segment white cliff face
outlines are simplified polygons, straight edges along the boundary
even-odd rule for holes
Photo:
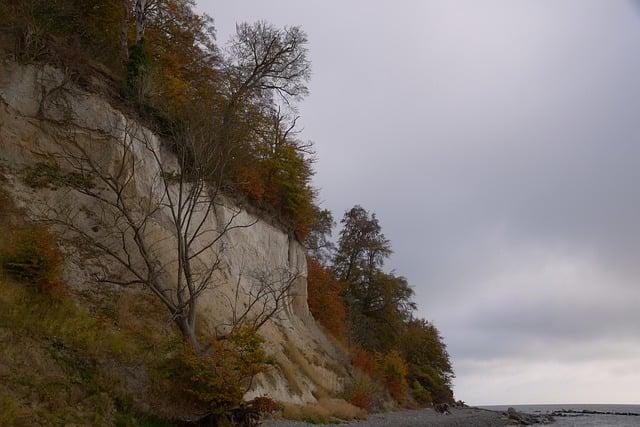
[[[295,273],[297,277],[290,291],[290,302],[276,318],[266,324],[261,331],[266,340],[267,351],[277,363],[270,372],[257,378],[247,398],[266,395],[283,402],[299,403],[316,401],[316,396],[339,391],[346,374],[346,357],[318,327],[308,311],[306,280],[307,265],[304,247],[288,233],[276,225],[234,205],[226,199],[226,207],[210,218],[212,229],[220,225],[238,210],[235,224],[254,224],[249,227],[231,230],[213,252],[202,253],[201,261],[207,263],[221,253],[221,267],[215,278],[216,285],[201,297],[200,314],[212,327],[218,325],[230,316],[236,282],[245,293],[250,292],[250,272],[280,269]],[[97,209],[95,202],[73,191],[34,190],[24,186],[20,178],[24,168],[43,160],[47,153],[60,152],[58,128],[65,125],[100,164],[113,165],[120,153],[116,141],[123,136],[119,132],[133,122],[101,97],[84,91],[66,82],[62,73],[54,68],[19,65],[11,62],[0,63],[0,168],[17,200],[29,213],[46,204],[90,211]],[[158,172],[152,161],[147,160],[143,147],[133,147],[132,151],[143,167],[136,175],[135,190],[141,201],[146,198]],[[156,256],[160,259],[175,251],[175,238],[169,225],[169,212],[163,212],[152,231],[159,242]],[[91,290],[90,267],[84,260],[71,257],[67,266],[66,277],[71,286]],[[136,123],[136,131],[159,148],[161,142],[147,129]],[[163,162],[176,163],[169,153],[163,152]]]

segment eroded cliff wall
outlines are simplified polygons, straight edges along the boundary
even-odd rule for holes
[[[235,212],[240,212],[235,220],[238,224],[254,224],[249,227],[234,229],[224,236],[221,267],[215,277],[216,285],[201,297],[200,316],[213,327],[222,323],[229,317],[236,284],[249,294],[249,272],[282,269],[296,273],[297,277],[290,294],[291,299],[285,310],[264,326],[260,333],[265,337],[267,350],[276,363],[265,376],[260,374],[246,398],[267,395],[279,401],[294,403],[313,402],[318,396],[339,391],[346,375],[346,356],[318,327],[309,312],[306,301],[306,260],[304,247],[287,232],[272,222],[226,200],[226,207],[209,221],[225,222]],[[16,201],[27,213],[36,214],[45,207],[84,209],[90,213],[97,208],[93,201],[75,191],[63,191],[49,188],[33,189],[23,183],[24,170],[44,160],[51,161],[49,154],[60,152],[60,127],[74,135],[88,150],[96,161],[110,164],[121,154],[115,141],[122,137],[119,130],[127,126],[132,120],[100,96],[82,89],[67,80],[63,72],[54,68],[5,62],[0,64],[0,164],[5,181],[3,185],[11,191]],[[69,251],[65,274],[66,281],[75,288],[89,291],[98,285],[92,279],[92,270],[98,267],[81,255],[81,251]],[[144,169],[136,173],[136,187],[140,200],[144,200],[157,172],[152,162],[144,162],[144,150],[133,147],[132,155],[139,156]],[[166,219],[157,221],[152,231],[168,253],[174,252],[175,238],[169,225],[168,212],[160,212]],[[161,150],[160,140],[138,122],[136,129]],[[118,267],[103,258],[99,268],[116,271]],[[210,262],[216,254],[204,251],[201,262]],[[161,151],[167,164],[176,163],[169,152]]]

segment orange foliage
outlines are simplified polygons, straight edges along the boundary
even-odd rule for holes
[[[353,381],[345,385],[342,395],[343,398],[353,405],[370,412],[377,404],[382,401],[381,389],[381,385],[372,379],[369,375],[362,373],[356,373],[353,378]]]
[[[264,341],[253,329],[245,328],[234,333],[224,340],[210,339],[211,349],[206,355],[198,354],[191,346],[183,345],[181,351],[177,352],[175,359],[169,361],[166,373],[168,379],[176,384],[175,391],[187,394],[196,403],[206,408],[211,408],[217,410],[227,410],[237,407],[253,378],[266,369],[268,360],[262,345]]]
[[[240,189],[248,196],[255,201],[260,202],[264,200],[266,192],[264,178],[264,171],[260,168],[251,165],[245,165],[238,168],[237,179],[239,182]]]
[[[372,404],[372,397],[370,392],[366,390],[356,390],[349,399],[349,403],[360,408],[365,410],[370,413]]]
[[[252,408],[261,414],[272,414],[282,409],[282,405],[276,401],[266,396],[259,396],[250,401],[249,404]]]
[[[316,320],[330,332],[335,337],[341,339],[345,338],[347,329],[345,304],[341,295],[341,286],[332,276],[330,271],[316,260],[312,258],[308,258],[308,302],[310,310]]]
[[[372,354],[365,350],[357,349],[353,351],[351,361],[353,366],[357,368],[366,374],[370,378],[384,386],[392,398],[399,403],[405,402],[407,397],[409,388],[407,383],[408,367],[406,362],[400,352],[393,350],[387,353],[378,353]],[[350,400],[352,404],[364,408],[363,404],[370,398],[370,394],[364,392],[367,390],[363,388],[356,388],[351,391]]]
[[[369,376],[373,378],[376,370],[376,362],[371,354],[365,350],[358,349],[353,352],[352,357],[352,365],[357,368],[361,370]]]
[[[149,95],[152,106],[172,118],[181,120],[187,118],[193,106],[196,105],[202,108],[212,99],[218,72],[211,58],[211,49],[204,44],[211,42],[207,28],[209,24],[206,18],[193,12],[190,3],[184,0],[166,0],[162,5],[163,13],[159,13],[149,21],[145,34],[145,45],[149,50],[153,60],[151,86]]]
[[[408,392],[408,385],[407,381],[408,369],[406,361],[398,351],[393,350],[385,354],[376,353],[376,373],[387,389],[392,398],[401,404],[406,400]]]

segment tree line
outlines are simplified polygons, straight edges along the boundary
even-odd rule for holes
[[[330,332],[349,346],[353,354],[352,363],[371,377],[385,383],[392,397],[402,404],[410,395],[421,404],[452,402],[451,384],[453,373],[446,347],[438,330],[429,322],[415,316],[416,305],[413,299],[414,292],[406,278],[384,270],[384,263],[392,255],[391,243],[385,236],[376,215],[357,205],[343,215],[337,246],[332,243],[330,237],[335,224],[330,212],[326,210],[318,212],[316,222],[306,241],[309,249],[309,305],[314,316]]]

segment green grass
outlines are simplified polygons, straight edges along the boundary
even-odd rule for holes
[[[76,172],[64,173],[56,163],[50,162],[39,162],[25,169],[23,175],[23,181],[32,188],[44,188],[55,189],[66,186],[88,188],[94,187],[93,181],[89,178],[80,173]]]
[[[168,321],[166,311],[152,295],[141,290],[109,291],[97,285],[79,293],[70,289],[57,296],[44,292],[28,278],[9,274],[0,267],[0,426],[46,426],[77,425],[134,427],[139,426],[158,427],[172,424],[161,420],[189,414],[190,407],[176,405],[169,391],[172,384],[155,382],[166,360],[175,350],[175,342],[180,342],[178,334]],[[24,217],[14,204],[9,192],[0,182],[0,259],[16,247],[9,237],[16,228],[25,227]],[[58,170],[41,167],[31,170],[35,185],[40,177],[45,182],[52,180],[54,184],[72,184],[68,181],[59,181]]]
[[[139,416],[132,403],[132,397],[126,387],[122,366],[141,369],[140,363],[153,362],[140,356],[154,357],[143,340],[136,339],[140,332],[114,328],[114,321],[96,317],[67,298],[62,301],[54,300],[24,285],[0,277],[0,426],[57,425],[75,424],[101,426],[115,425],[124,426],[161,426],[170,424]],[[146,392],[144,385],[138,385]]]
[[[171,420],[193,419],[202,415],[212,398],[218,409],[232,407],[244,392],[240,378],[253,373],[262,358],[260,343],[250,336],[238,335],[243,341],[227,340],[226,345],[237,345],[242,351],[220,347],[214,355],[224,354],[223,359],[192,357],[166,309],[154,295],[144,289],[116,288],[94,284],[81,291],[65,283],[61,276],[63,257],[53,236],[46,230],[26,223],[7,192],[0,187],[0,210],[0,230],[0,426],[52,426],[75,425],[90,426],[157,427],[173,425]],[[34,185],[72,185],[59,177],[57,169],[41,167],[31,177]],[[56,288],[39,286],[55,282]],[[205,401],[197,400],[204,395]]]

